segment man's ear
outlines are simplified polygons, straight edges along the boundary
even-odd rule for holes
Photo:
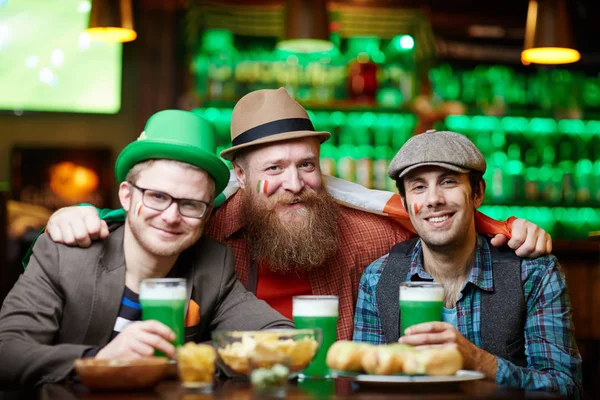
[[[236,178],[241,189],[245,189],[245,182],[246,178],[245,175],[246,175],[244,170],[237,161],[232,161],[232,163],[234,170]]]
[[[132,196],[132,188],[128,183],[124,181],[119,186],[119,200],[123,209],[125,210],[129,210],[130,208]]]
[[[474,198],[474,202],[475,208],[479,208],[483,202],[485,196],[486,184],[485,182],[482,178],[480,181],[480,189],[479,194],[475,194]]]

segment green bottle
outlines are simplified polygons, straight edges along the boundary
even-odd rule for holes
[[[337,172],[337,176],[342,179],[353,182],[356,182],[356,146],[349,144],[344,144],[339,146],[338,155]]]
[[[388,146],[383,145],[381,146],[377,146],[374,151],[375,153],[373,168],[373,188],[380,190],[386,190],[388,186],[388,181],[391,181],[392,179],[388,177],[387,173],[392,153],[392,149]]]
[[[336,176],[337,172],[337,166],[338,156],[336,147],[327,143],[321,144],[321,155],[320,162],[321,170],[322,174],[332,176]]]

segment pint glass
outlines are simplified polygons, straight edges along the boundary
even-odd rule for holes
[[[157,320],[169,327],[175,333],[176,337],[172,343],[176,347],[183,345],[184,335],[184,316],[187,297],[186,280],[182,278],[163,278],[159,279],[146,279],[141,282],[139,299],[141,307],[143,320]],[[162,352],[155,350],[155,356],[165,356]]]
[[[440,283],[419,281],[421,282],[404,282],[400,283],[399,302],[400,307],[401,329],[400,334],[403,335],[406,328],[420,323],[436,321],[441,321],[444,296],[444,288]]]
[[[337,296],[293,296],[293,318],[296,329],[309,329],[320,328],[322,331],[322,340],[321,345],[315,357],[308,367],[299,374],[299,378],[307,378],[311,377],[324,378],[329,377],[329,370],[326,364],[326,356],[330,347],[336,340],[336,329],[339,315],[338,306],[339,302]]]

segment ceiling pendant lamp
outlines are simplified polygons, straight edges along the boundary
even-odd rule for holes
[[[545,64],[563,64],[577,62],[581,57],[580,53],[575,48],[568,13],[566,0],[530,0],[528,9],[525,38],[524,49],[521,54],[521,61],[526,65],[530,63]]]
[[[285,33],[284,39],[277,44],[277,49],[294,53],[306,53],[304,54],[326,52],[332,50],[334,45],[329,38],[329,20],[326,0],[286,0],[285,5],[284,31]]]
[[[92,0],[92,3],[88,27],[86,31],[90,36],[92,40],[108,42],[128,42],[136,39],[137,34],[133,28],[133,20],[131,0]]]

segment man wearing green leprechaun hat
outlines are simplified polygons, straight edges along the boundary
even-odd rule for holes
[[[0,316],[0,383],[37,384],[59,381],[70,376],[74,360],[83,357],[95,357],[101,359],[128,359],[153,355],[157,350],[172,358],[176,357],[175,343],[209,341],[212,330],[257,330],[277,327],[292,328],[293,324],[245,289],[235,277],[232,249],[202,235],[216,196],[226,187],[229,176],[228,167],[212,152],[207,150],[211,131],[207,121],[187,111],[165,110],[152,115],[138,140],[125,147],[118,157],[116,164],[120,204],[128,212],[124,223],[112,225],[108,236],[85,249],[56,244],[45,233],[36,241],[28,267],[5,299]],[[156,320],[142,320],[139,296],[141,282],[152,278],[185,278],[185,311],[181,311],[181,329],[178,333]]]

